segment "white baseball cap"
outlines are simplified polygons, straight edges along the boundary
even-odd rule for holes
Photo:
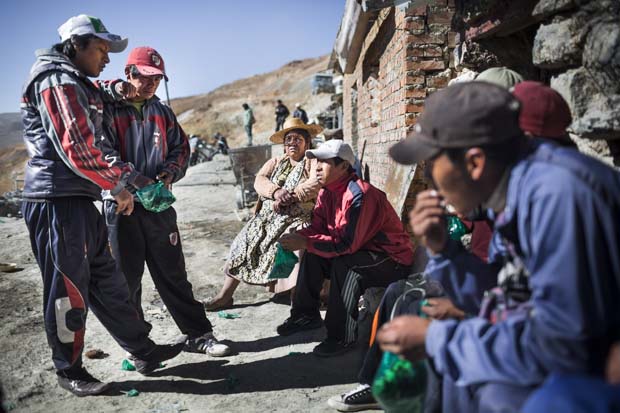
[[[307,158],[311,159],[315,158],[321,160],[325,160],[338,157],[348,162],[352,167],[355,163],[355,156],[350,145],[341,140],[332,139],[324,143],[317,149],[311,150],[307,150],[305,154]]]
[[[110,52],[115,53],[119,53],[126,49],[128,42],[128,38],[122,38],[118,35],[109,33],[108,31],[100,19],[83,14],[70,18],[58,28],[58,32],[63,42],[71,38],[72,35],[80,35],[91,34],[109,42]]]

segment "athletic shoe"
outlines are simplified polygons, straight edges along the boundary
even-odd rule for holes
[[[323,322],[320,316],[313,316],[301,315],[294,318],[290,317],[286,319],[284,323],[277,327],[277,332],[279,335],[286,336],[302,331],[315,329],[319,328],[323,326]]]
[[[366,384],[360,384],[356,389],[340,395],[330,398],[327,403],[331,407],[342,412],[350,412],[366,410],[379,410],[381,409],[379,405],[372,394],[370,385]]]
[[[188,339],[185,341],[183,351],[195,353],[201,353],[209,355],[213,357],[223,357],[231,354],[231,349],[226,345],[218,341],[211,331],[201,336],[192,339]]]
[[[343,354],[353,349],[355,343],[347,343],[331,338],[327,338],[313,349],[313,354],[320,357],[331,357]]]
[[[131,357],[137,372],[138,372],[144,375],[148,375],[160,367],[161,362],[174,358],[184,349],[184,342],[171,345],[156,345],[153,350],[145,355],[139,356],[141,357],[135,356]]]

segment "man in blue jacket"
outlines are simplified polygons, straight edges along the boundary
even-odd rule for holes
[[[382,328],[377,338],[383,349],[415,359],[428,355],[444,381],[443,411],[467,412],[484,411],[517,412],[528,395],[552,373],[603,375],[606,356],[620,329],[620,175],[613,169],[576,151],[545,143],[528,142],[519,128],[519,102],[505,89],[483,82],[452,85],[430,97],[414,133],[391,149],[390,154],[399,163],[410,164],[428,160],[439,193],[423,193],[417,198],[414,232],[429,251],[434,271],[444,271],[448,278],[466,271],[478,277],[493,269],[473,257],[448,238],[442,224],[446,203],[453,205],[459,213],[466,215],[482,203],[495,222],[495,230],[503,239],[511,257],[497,276],[502,287],[497,306],[490,305],[485,316],[459,321],[453,320],[431,321],[414,316],[399,317]]]

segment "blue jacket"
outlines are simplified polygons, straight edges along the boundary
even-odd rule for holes
[[[576,151],[540,143],[511,169],[505,208],[495,219],[495,231],[514,247],[530,274],[529,284],[532,294],[527,306],[495,325],[480,317],[458,322],[451,320],[432,322],[427,332],[426,349],[440,374],[447,374],[460,385],[493,382],[509,383],[517,385],[538,385],[551,373],[571,373],[602,374],[609,347],[620,331],[620,173],[602,163]],[[431,265],[444,267],[447,277],[459,277],[458,271],[471,277],[485,277],[497,269],[473,260],[463,259],[464,252],[448,247],[441,256],[432,257]],[[463,266],[459,269],[450,264],[458,261]]]

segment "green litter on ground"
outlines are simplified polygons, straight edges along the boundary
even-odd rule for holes
[[[239,318],[242,316],[238,313],[235,313],[223,311],[220,311],[217,313],[219,318],[230,319],[234,319]]]
[[[8,412],[9,411],[13,410],[17,407],[15,403],[13,402],[7,401],[3,401],[2,404],[3,409]]]
[[[121,370],[128,371],[134,371],[136,370],[134,365],[126,359],[125,358],[122,362],[121,366]]]
[[[121,366],[121,370],[128,371],[135,371],[136,369],[134,365],[128,360],[127,359],[123,359]],[[157,368],[163,368],[167,366],[163,363],[159,363],[159,367]]]
[[[139,391],[136,390],[136,389],[132,389],[128,391],[121,391],[128,397],[135,397],[139,395]]]

